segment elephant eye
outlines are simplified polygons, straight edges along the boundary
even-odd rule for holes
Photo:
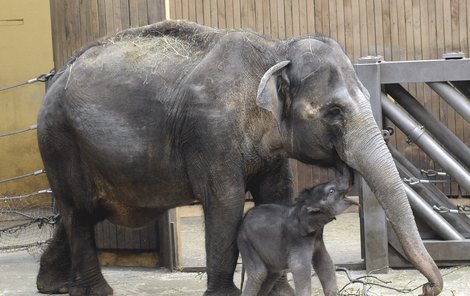
[[[332,188],[329,190],[329,194],[333,194],[335,191],[336,190]]]
[[[344,120],[344,114],[342,106],[340,106],[336,104],[331,104],[333,105],[328,106],[325,112],[325,117],[326,121],[333,125],[338,125],[343,124]]]

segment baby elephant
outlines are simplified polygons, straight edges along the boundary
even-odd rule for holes
[[[296,295],[311,295],[311,272],[310,261],[319,278],[325,295],[336,295],[337,287],[334,265],[325,247],[323,239],[323,230],[324,226],[351,205],[358,204],[344,195],[350,190],[348,179],[344,175],[342,178],[304,190],[299,196],[295,205],[290,207],[272,204],[268,204],[257,206],[249,211],[242,222],[238,236],[238,245],[247,274],[247,283],[242,295],[267,295],[272,288],[276,280],[286,271],[292,271],[296,291]]]

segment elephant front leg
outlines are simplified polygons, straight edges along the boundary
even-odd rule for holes
[[[240,295],[240,290],[233,284],[233,275],[236,267],[238,256],[238,250],[236,241],[237,231],[243,215],[244,199],[245,194],[243,185],[228,186],[219,192],[214,191],[203,199],[203,206],[205,217],[206,251],[206,260],[208,281],[206,295]]]
[[[335,267],[333,262],[329,254],[326,249],[323,238],[323,234],[324,228],[322,228],[317,235],[316,242],[315,240],[312,262],[313,267],[320,280],[325,296],[333,296],[337,294],[338,289],[335,271]]]
[[[205,217],[206,241],[206,260],[208,281],[206,295],[239,295],[241,291],[233,284],[233,276],[238,257],[238,251],[236,243],[236,233],[243,214],[243,208],[244,198],[236,198],[238,199],[224,202],[213,202],[204,207]]]

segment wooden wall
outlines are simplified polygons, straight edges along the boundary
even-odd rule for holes
[[[51,19],[54,59],[55,67],[59,68],[64,65],[72,54],[83,46],[91,41],[101,37],[111,35],[123,29],[151,24],[165,19],[165,0],[73,0],[69,1],[59,0],[50,0]]]
[[[445,52],[462,51],[469,58],[470,38],[470,2],[459,0],[301,0],[170,0],[170,18],[175,19],[185,19],[210,26],[222,28],[251,28],[263,34],[282,39],[300,35],[317,34],[332,37],[341,44],[352,61],[356,63],[359,57],[370,55],[382,55],[386,61],[425,59],[440,59]],[[470,144],[470,126],[455,111],[423,84],[404,85],[415,96],[438,118],[468,144]],[[297,190],[328,179],[334,175],[331,171],[313,168],[293,161]],[[415,145],[406,144],[406,138],[401,132],[397,132],[392,141],[418,168],[431,168],[440,169]],[[440,185],[447,195],[460,195],[457,185]]]

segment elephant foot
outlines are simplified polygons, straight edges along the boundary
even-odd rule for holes
[[[105,281],[95,285],[78,285],[70,286],[69,289],[69,295],[72,296],[109,296],[113,295],[113,290]]]
[[[37,288],[40,293],[49,294],[63,294],[68,293],[69,289],[68,290],[70,275],[70,268],[68,264],[64,265],[55,265],[45,261],[41,257],[40,269],[37,277],[36,284]]]
[[[294,296],[295,294],[294,290],[289,284],[285,275],[280,278],[280,279],[276,281],[276,283],[269,293],[269,296]]]
[[[66,280],[52,279],[47,279],[46,277],[42,277],[39,275],[36,283],[37,289],[39,293],[48,294],[65,294],[69,292],[68,285],[68,281]]]
[[[213,290],[206,290],[206,293],[205,291],[204,296],[239,296],[241,295],[241,291],[235,286],[227,288],[220,288]]]

